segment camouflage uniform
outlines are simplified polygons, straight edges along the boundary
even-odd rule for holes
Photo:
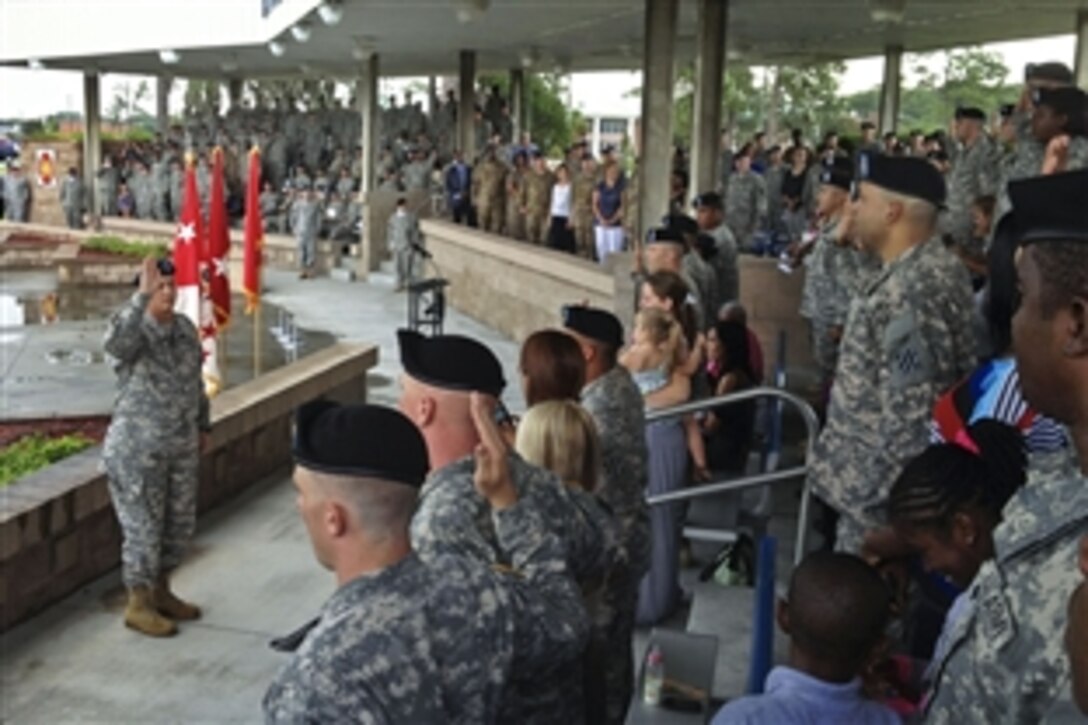
[[[83,184],[82,180],[78,175],[74,176],[68,175],[62,181],[59,194],[60,202],[65,214],[67,226],[72,229],[82,229],[82,218],[84,201]]]
[[[476,492],[473,481],[474,459],[470,456],[432,472],[421,490],[419,506],[411,524],[412,545],[425,562],[436,562],[442,555],[451,554],[489,565],[506,565],[512,562],[499,544],[487,501]],[[581,584],[600,581],[613,566],[606,534],[595,522],[583,515],[572,494],[551,472],[528,464],[514,453],[510,455],[511,474],[520,501],[541,515],[546,528],[560,539],[572,577]],[[578,722],[582,721],[581,674],[579,667],[558,668],[546,676],[517,673],[513,686],[504,721],[512,721],[516,711],[522,723],[543,722]]]
[[[725,221],[733,233],[742,250],[752,250],[753,236],[760,227],[762,219],[766,216],[767,210],[766,188],[763,179],[752,171],[743,174],[733,173],[728,184],[725,206]]]
[[[544,677],[577,661],[585,641],[586,621],[575,587],[569,579],[558,540],[548,532],[529,504],[519,503],[507,510],[488,513],[485,517],[505,555],[521,575],[502,574],[477,561],[442,554],[426,564],[416,553],[377,573],[359,577],[341,586],[324,606],[320,619],[310,626],[294,656],[267,691],[263,703],[266,722],[495,723],[509,710],[508,687],[513,675],[529,678]],[[297,641],[302,632],[284,639]]]
[[[536,170],[530,170],[524,178],[522,188],[522,204],[527,210],[525,215],[526,233],[529,242],[540,245],[545,243],[549,225],[549,217],[552,187],[555,182],[555,177],[549,170],[539,174]]]
[[[1040,175],[1047,148],[1032,135],[1030,127],[1030,117],[1018,121],[1018,130],[1015,148],[995,170],[1002,175],[997,190],[997,203],[994,216],[994,226],[1011,208],[1007,190],[1008,182]],[[1066,159],[1066,171],[1071,171],[1088,168],[1088,140],[1082,136],[1073,136],[1070,141]]]
[[[888,489],[906,461],[926,447],[931,408],[938,395],[975,367],[972,291],[965,267],[934,238],[911,249],[883,267],[882,272],[852,301],[839,353],[839,361],[829,407],[827,423],[817,443],[808,479],[817,494],[840,513],[838,548],[857,553],[864,530],[882,521]]]
[[[266,232],[284,233],[284,215],[283,213],[280,194],[274,190],[264,191],[259,195],[259,202],[262,218]]]
[[[705,329],[701,326],[714,318],[722,300],[719,294],[715,270],[695,251],[689,251],[682,259],[683,276],[689,285],[689,291],[693,292],[699,300],[703,313],[700,330]]]
[[[973,201],[980,197],[994,194],[999,170],[997,154],[992,141],[983,134],[971,146],[963,148],[949,174],[947,200],[946,233],[950,235],[956,245],[975,256],[983,255],[984,250],[977,247],[977,243],[972,234],[973,223],[970,208]]]
[[[502,233],[504,218],[504,192],[506,176],[505,167],[492,156],[488,156],[473,172],[473,197],[480,229],[496,234]]]
[[[1088,532],[1088,478],[1071,466],[1056,470],[1032,472],[1027,484],[1014,494],[1003,510],[1003,521],[994,532],[995,558],[984,563],[966,593],[966,609],[946,633],[949,642],[927,706],[927,722],[942,723],[1010,722],[1041,722],[1070,680],[1069,660],[1063,644],[1068,599],[1082,579],[1075,567],[1079,538]]]
[[[706,233],[715,239],[717,253],[710,263],[716,273],[718,298],[723,303],[740,299],[739,290],[739,271],[737,261],[738,248],[736,239],[727,225],[724,223]],[[716,319],[718,309],[707,310]]]
[[[395,280],[397,289],[401,289],[412,280],[412,257],[415,252],[414,247],[421,245],[422,241],[418,220],[415,214],[405,211],[404,213],[394,212],[388,220],[386,238],[387,246],[395,261]]]
[[[766,193],[767,214],[766,225],[767,229],[773,234],[784,232],[785,228],[783,217],[784,209],[784,199],[782,193],[782,183],[786,173],[786,168],[781,164],[769,167],[765,170],[763,177]]]
[[[178,314],[169,325],[161,325],[145,314],[149,296],[136,292],[128,303],[111,317],[104,344],[105,352],[112,358],[120,390],[102,450],[111,498],[122,530],[122,577],[127,588],[152,587],[159,577],[178,565],[195,526],[199,457],[199,431],[209,428],[209,410],[201,375],[202,355],[197,330],[189,319]]]
[[[595,244],[593,206],[592,200],[597,181],[594,175],[579,172],[572,184],[572,215],[577,255],[592,260],[595,256]]]
[[[844,329],[851,301],[857,292],[857,277],[860,273],[858,266],[862,253],[850,247],[838,244],[834,237],[839,222],[837,220],[822,227],[812,252],[805,260],[806,274],[802,297],[801,315],[810,321],[814,358],[823,373],[825,381],[829,381],[834,374],[838,356],[838,345],[830,336],[831,329],[836,327]]]
[[[304,195],[293,200],[290,213],[291,229],[296,239],[299,267],[304,270],[312,268],[314,264],[318,234],[321,226],[322,206],[316,198],[308,200]]]
[[[98,209],[94,210],[99,216],[116,216],[118,212],[117,207],[118,181],[118,170],[111,165],[100,168],[97,173],[94,182]]]
[[[129,180],[129,187],[134,197],[135,203],[135,216],[140,219],[151,219],[154,205],[152,183],[152,176],[147,171],[139,170]]]
[[[506,214],[505,225],[506,235],[515,239],[525,240],[524,221],[520,206],[521,190],[528,170],[512,167],[507,174],[506,189]]]
[[[611,508],[619,525],[622,559],[612,570],[597,619],[608,625],[604,662],[606,723],[623,723],[634,685],[632,642],[639,583],[648,566],[649,548],[649,522],[645,494],[648,455],[645,436],[644,401],[629,372],[619,364],[599,378],[587,384],[582,392],[582,405],[594,420],[601,441],[603,477],[597,493]]]

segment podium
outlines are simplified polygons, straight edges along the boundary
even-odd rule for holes
[[[407,287],[408,299],[408,328],[414,331],[419,331],[428,327],[431,335],[442,334],[445,309],[445,288],[450,284],[447,279],[435,277],[409,283]]]

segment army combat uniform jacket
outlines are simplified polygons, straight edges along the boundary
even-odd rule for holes
[[[885,264],[880,274],[851,303],[840,351],[835,383],[832,389],[827,424],[817,442],[809,480],[818,496],[841,513],[861,524],[874,525],[882,521],[887,492],[904,464],[926,446],[932,405],[940,394],[975,367],[972,293],[965,267],[934,237]]]
[[[1088,531],[1088,478],[1071,466],[1032,474],[1027,484],[1014,494],[1003,511],[1004,521],[994,532],[995,558],[984,563],[966,593],[966,609],[950,626],[947,653],[938,666],[935,684],[926,710],[928,723],[1039,723],[1070,681],[1069,660],[1063,643],[1069,597],[1083,578],[1076,568],[1078,542]]]
[[[529,679],[576,662],[586,639],[586,623],[578,593],[568,574],[558,539],[548,532],[528,502],[519,502],[507,510],[488,513],[497,543],[519,574],[499,573],[480,562],[443,554],[426,563],[416,554],[374,574],[361,576],[341,586],[326,604],[319,619],[304,636],[293,657],[268,690],[263,703],[266,722],[279,723],[471,724],[499,722],[509,676],[518,671]]]

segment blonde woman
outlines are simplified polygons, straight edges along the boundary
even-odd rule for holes
[[[582,689],[586,723],[605,722],[605,707],[608,685],[616,680],[616,672],[624,672],[623,663],[608,655],[611,651],[626,652],[621,647],[612,648],[608,633],[615,632],[614,621],[618,608],[611,600],[607,582],[619,557],[617,525],[610,511],[595,495],[601,472],[601,449],[595,423],[586,410],[572,400],[550,400],[532,406],[518,424],[515,450],[528,462],[554,472],[563,483],[577,511],[606,535],[605,556],[591,568],[594,574],[578,580],[592,625],[590,639],[582,664]]]

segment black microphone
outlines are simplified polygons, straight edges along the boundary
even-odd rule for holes
[[[432,259],[433,255],[420,245],[416,243],[412,243],[410,246],[413,251],[421,256],[425,259]]]

